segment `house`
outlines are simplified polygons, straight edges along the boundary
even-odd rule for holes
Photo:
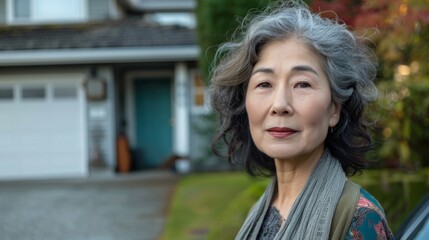
[[[119,136],[126,136],[132,157],[133,169],[144,169],[160,167],[171,156],[193,157],[198,151],[191,147],[198,143],[198,135],[191,126],[193,119],[204,113],[204,86],[199,76],[196,62],[199,52],[196,40],[194,10],[196,2],[192,0],[0,0],[0,179],[46,178],[55,177],[83,177],[89,174],[93,166],[104,166],[113,173],[117,167],[117,141]]]

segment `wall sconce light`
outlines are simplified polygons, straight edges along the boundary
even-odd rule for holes
[[[101,101],[106,99],[107,95],[107,85],[105,80],[97,76],[97,71],[96,67],[92,67],[90,71],[90,75],[89,76],[85,81],[84,87],[85,85],[87,99],[93,101]]]

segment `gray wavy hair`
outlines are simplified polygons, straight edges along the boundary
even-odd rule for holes
[[[211,77],[211,100],[212,108],[218,113],[220,120],[220,125],[212,145],[214,152],[219,155],[224,155],[218,149],[218,144],[223,141],[229,146],[226,156],[232,163],[244,163],[247,171],[252,175],[273,175],[275,171],[273,159],[258,150],[251,139],[245,104],[246,89],[254,66],[258,60],[259,53],[263,46],[269,42],[277,40],[296,38],[304,43],[311,49],[325,58],[325,70],[329,79],[333,102],[341,106],[340,120],[333,132],[329,133],[325,142],[325,146],[330,149],[331,154],[339,160],[346,174],[352,175],[364,168],[366,163],[362,156],[372,147],[372,141],[368,131],[369,124],[364,120],[363,111],[367,104],[376,98],[377,92],[374,83],[377,71],[375,56],[370,48],[365,45],[365,38],[359,37],[347,29],[345,24],[340,23],[338,19],[326,19],[315,13],[311,12],[307,5],[301,1],[287,1],[289,2],[272,5],[263,12],[247,16],[237,31],[234,40],[223,44],[218,48],[215,58],[215,62]]]

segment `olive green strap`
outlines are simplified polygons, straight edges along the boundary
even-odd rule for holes
[[[351,224],[352,219],[356,210],[356,208],[360,195],[360,186],[356,184],[349,180],[347,180],[344,187],[342,194],[339,200],[333,217],[330,231],[330,235],[329,239],[334,240],[343,240],[349,229]]]

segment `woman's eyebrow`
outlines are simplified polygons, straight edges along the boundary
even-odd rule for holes
[[[311,66],[305,65],[296,65],[298,66],[294,66],[292,69],[293,72],[309,72],[313,73],[318,76],[319,76],[319,75],[316,70],[314,70]]]
[[[274,74],[274,70],[272,68],[268,68],[262,67],[261,68],[257,68],[253,70],[252,75],[253,75],[260,72],[263,73]]]
[[[311,66],[305,65],[296,65],[298,66],[294,66],[291,70],[293,72],[310,72],[318,76],[320,76],[315,69],[314,70]],[[274,74],[274,70],[271,68],[264,67],[260,67],[253,70],[252,75],[256,74],[262,72],[260,73]]]

